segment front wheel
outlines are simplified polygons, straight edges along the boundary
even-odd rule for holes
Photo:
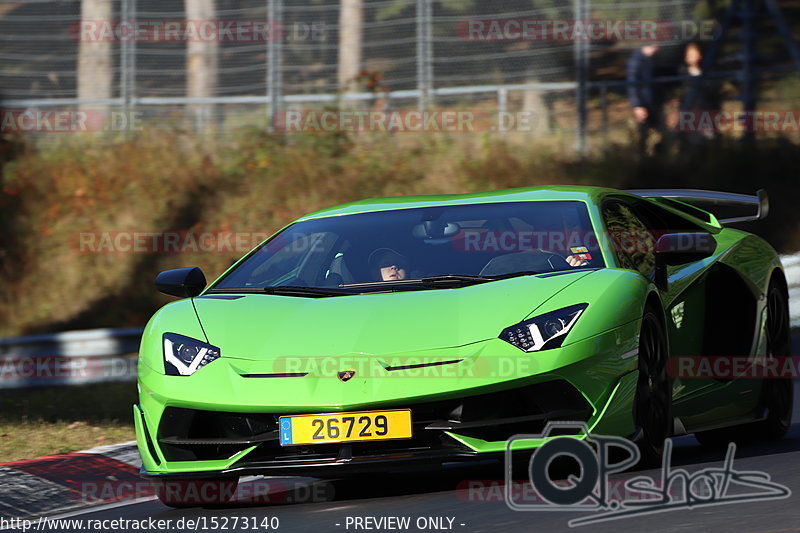
[[[638,366],[639,374],[634,405],[636,422],[639,427],[639,436],[637,441],[642,457],[642,464],[647,465],[658,464],[663,453],[665,440],[672,436],[674,424],[672,413],[672,383],[667,371],[667,343],[663,327],[657,315],[650,309],[646,309],[642,319],[639,343]]]
[[[225,504],[233,498],[238,484],[238,478],[228,478],[220,479],[158,479],[154,481],[157,498],[165,505],[175,508],[183,508],[213,506]]]

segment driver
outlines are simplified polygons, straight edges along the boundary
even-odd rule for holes
[[[392,249],[388,248],[379,248],[370,254],[368,261],[371,274],[376,281],[394,281],[407,279],[408,271],[408,261],[406,257]]]

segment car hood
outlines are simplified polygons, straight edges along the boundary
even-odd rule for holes
[[[222,356],[240,359],[265,360],[280,356],[310,356],[352,354],[389,354],[461,346],[497,337],[504,328],[520,321],[553,296],[592,271],[577,271],[554,275],[521,277],[453,289],[441,289],[323,298],[310,298],[255,294],[239,295],[208,295],[195,298],[194,304],[203,329],[210,343],[221,348]]]

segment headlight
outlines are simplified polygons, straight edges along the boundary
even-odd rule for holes
[[[567,334],[588,305],[584,303],[568,307],[533,318],[507,328],[502,331],[499,338],[526,352],[531,352],[560,347]]]
[[[163,338],[163,343],[165,374],[187,376],[194,374],[197,370],[220,357],[220,349],[216,347],[195,339],[172,333],[164,333]]]

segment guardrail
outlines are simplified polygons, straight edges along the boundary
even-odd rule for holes
[[[8,389],[38,386],[71,385],[134,380],[136,375],[136,357],[122,357],[138,352],[143,328],[127,328],[123,329],[103,329],[66,332],[4,339],[0,339],[0,389]]]
[[[129,356],[138,351],[143,328],[126,328],[77,331],[4,339],[0,339],[0,389],[8,389],[38,386],[69,385],[134,380],[136,375],[136,358]],[[800,253],[782,258],[789,287],[791,328],[800,328]]]

